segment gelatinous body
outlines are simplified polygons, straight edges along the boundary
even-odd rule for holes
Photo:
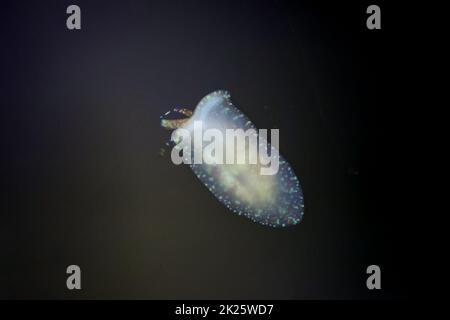
[[[251,164],[189,164],[195,174],[216,198],[229,209],[239,215],[245,216],[255,222],[274,227],[283,227],[297,224],[301,221],[304,211],[303,193],[299,181],[290,165],[282,156],[278,154],[279,168],[275,175],[261,175],[261,163]],[[256,129],[250,120],[232,104],[229,93],[225,91],[215,91],[202,99],[197,106],[192,115],[188,109],[174,110],[179,113],[190,118],[171,120],[162,119],[161,125],[167,129],[183,128],[192,132],[194,121],[202,121],[204,130],[213,128],[219,130],[225,134],[225,129]],[[236,149],[236,152],[246,152],[250,146],[246,145],[244,150]]]

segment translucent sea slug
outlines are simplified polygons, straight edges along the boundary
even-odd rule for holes
[[[298,179],[289,163],[270,144],[266,144],[276,154],[279,166],[276,174],[260,174],[263,166],[259,161],[257,163],[233,164],[226,163],[222,164],[201,163],[189,162],[192,170],[199,179],[220,202],[233,212],[246,217],[257,223],[273,227],[283,227],[298,224],[302,219],[304,212],[303,193]],[[181,128],[193,133],[195,124],[201,121],[203,130],[212,129],[219,130],[225,137],[227,129],[241,129],[245,131],[256,128],[248,118],[232,104],[228,91],[215,91],[204,97],[199,103],[193,112],[187,109],[174,109],[175,112],[185,117],[181,119],[168,119],[161,117],[161,124],[164,128],[174,130]],[[251,143],[258,143],[260,148],[262,139],[258,137],[259,142],[249,139],[249,143],[235,149],[237,155],[248,152],[253,147]],[[172,134],[172,140],[179,140],[176,134]],[[189,154],[183,157],[191,157]]]

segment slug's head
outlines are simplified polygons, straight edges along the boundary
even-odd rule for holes
[[[171,111],[166,112],[163,116],[159,117],[161,118],[161,126],[166,129],[170,130],[174,130],[181,127],[183,124],[187,122],[192,115],[193,111],[183,108],[176,108]],[[170,119],[169,117],[173,114],[173,113],[184,116],[183,118]]]

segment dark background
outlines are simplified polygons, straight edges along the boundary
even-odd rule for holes
[[[315,1],[74,1],[2,1],[0,15],[0,131],[1,155],[0,298],[286,299],[406,298],[406,213],[396,201],[395,156],[398,146],[391,134],[393,115],[402,112],[396,96],[399,31],[394,24],[394,9],[378,0],[382,13],[382,31],[366,29],[366,8],[372,1],[330,3]],[[280,128],[280,149],[299,177],[305,194],[305,218],[299,226],[283,229],[266,228],[229,212],[198,181],[188,167],[172,165],[168,152],[159,155],[170,134],[159,126],[159,115],[176,106],[193,108],[203,96],[217,89],[230,90],[234,102],[260,128]],[[77,263],[82,268],[82,291],[66,290],[66,266]],[[82,31],[69,31],[66,27],[66,7],[74,3],[82,8]],[[373,263],[382,267],[382,291],[366,290],[366,268]]]

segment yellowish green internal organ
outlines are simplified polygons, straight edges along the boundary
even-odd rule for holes
[[[234,164],[212,165],[204,165],[206,170],[220,187],[227,193],[231,195],[230,199],[233,199],[242,205],[261,209],[274,204],[276,198],[277,188],[277,181],[274,175],[260,175],[261,163],[255,164]]]

